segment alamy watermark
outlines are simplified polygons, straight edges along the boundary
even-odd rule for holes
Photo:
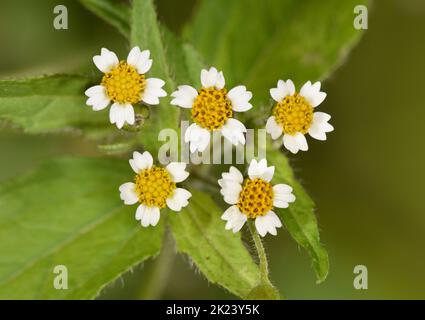
[[[364,5],[358,5],[354,7],[354,14],[356,15],[353,22],[353,25],[356,30],[364,30],[368,29],[368,8]]]
[[[56,265],[53,270],[53,273],[57,275],[53,278],[53,287],[58,290],[67,290],[68,288],[68,270],[66,266],[62,265]]]
[[[231,142],[223,137],[219,131],[215,131],[211,133],[210,144],[205,151],[190,153],[189,144],[185,142],[184,137],[186,131],[189,126],[189,121],[181,121],[180,133],[173,129],[169,128],[161,130],[158,135],[158,141],[163,142],[158,152],[158,159],[160,163],[164,165],[169,163],[178,161],[187,163],[198,164],[241,164],[248,163],[255,158],[261,159],[266,157],[267,134],[265,129],[247,129],[245,137],[246,141],[244,145],[240,144],[233,146]]]
[[[53,25],[56,30],[67,29],[68,29],[68,10],[66,6],[64,5],[58,5],[54,7],[53,12],[56,16],[55,16],[53,21]]]
[[[353,270],[353,273],[357,276],[355,276],[353,281],[353,285],[356,290],[367,290],[368,288],[368,270],[366,266],[364,265],[356,265]]]

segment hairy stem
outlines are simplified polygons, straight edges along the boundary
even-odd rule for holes
[[[268,263],[266,253],[263,244],[259,235],[255,227],[254,222],[251,218],[248,222],[249,229],[254,242],[259,259],[259,263],[260,271],[261,281],[265,283],[271,284],[269,277]]]

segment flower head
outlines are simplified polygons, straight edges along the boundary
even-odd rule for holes
[[[225,87],[225,79],[222,71],[218,72],[216,68],[212,67],[210,69],[201,71],[201,78],[202,88],[198,90],[188,85],[179,86],[177,90],[170,95],[174,98],[170,103],[185,108],[191,109],[191,117],[194,123],[189,126],[185,133],[185,142],[190,143],[190,152],[198,151],[202,152],[206,149],[210,141],[210,132],[218,130],[234,145],[245,144],[245,135],[246,129],[243,123],[233,118],[235,112],[245,112],[253,107],[249,102],[252,97],[252,93],[246,90],[246,86],[238,86],[228,91]]]
[[[142,155],[138,152],[133,152],[133,158],[129,160],[130,165],[136,174],[133,182],[129,182],[122,184],[119,188],[121,198],[127,206],[139,202],[140,204],[136,211],[136,219],[141,221],[142,226],[146,227],[150,225],[154,226],[158,223],[160,216],[160,209],[167,207],[174,211],[179,211],[184,207],[188,205],[188,200],[191,196],[191,193],[185,189],[176,187],[176,184],[185,180],[190,174],[185,170],[186,164],[184,163],[172,162],[164,168],[153,165],[153,159],[150,153],[146,151]]]
[[[263,159],[258,162],[254,159],[250,163],[248,170],[249,178],[244,180],[243,176],[237,168],[231,166],[229,172],[222,173],[222,179],[218,180],[225,202],[233,206],[227,209],[222,216],[223,220],[227,221],[225,228],[238,232],[246,222],[248,218],[255,219],[255,225],[258,232],[263,237],[268,233],[275,235],[277,234],[276,228],[282,227],[282,223],[276,214],[272,211],[274,207],[283,208],[287,208],[291,202],[295,202],[295,197],[292,193],[292,188],[285,184],[278,184],[273,186],[270,182],[274,174],[274,166],[267,167],[267,160]]]
[[[104,110],[111,102],[113,103],[109,114],[110,122],[115,124],[120,130],[126,122],[132,126],[135,122],[135,115],[133,105],[142,102],[151,105],[155,105],[159,104],[159,98],[166,96],[166,92],[162,88],[165,83],[163,80],[155,78],[146,78],[146,74],[150,69],[153,61],[149,58],[150,54],[149,50],[140,51],[139,47],[135,46],[130,52],[126,61],[119,61],[115,53],[104,48],[101,49],[101,54],[94,57],[93,60],[97,68],[104,73],[101,83],[86,90],[85,94],[88,98],[86,104],[92,107],[94,111]]]
[[[320,91],[321,87],[321,83],[317,82],[313,84],[309,81],[303,85],[299,93],[295,89],[294,83],[290,80],[285,81],[279,80],[276,88],[270,89],[270,93],[276,103],[272,111],[272,116],[267,120],[266,129],[273,139],[278,139],[283,133],[283,143],[286,148],[293,153],[297,153],[299,150],[308,151],[308,145],[305,136],[307,133],[312,137],[318,140],[326,140],[326,133],[335,130],[328,122],[332,116],[322,112],[314,112],[314,108],[320,105],[326,97],[326,93]]]

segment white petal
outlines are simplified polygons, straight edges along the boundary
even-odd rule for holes
[[[282,208],[286,208],[290,205],[288,204],[295,201],[295,197],[292,193],[292,188],[289,186],[285,184],[278,184],[274,186],[273,187],[274,199],[273,204],[275,207]]]
[[[146,86],[143,92],[141,97],[142,101],[148,104],[152,105],[156,105],[160,103],[159,99],[160,97],[164,97],[168,94],[161,88],[163,87],[165,83],[163,80],[156,78],[149,78],[147,79],[146,80]]]
[[[264,216],[260,216],[255,219],[255,224],[257,231],[260,235],[260,236],[264,237],[267,233],[268,227],[266,224],[268,223],[268,221]]]
[[[308,146],[307,141],[304,135],[300,133],[296,133],[295,136],[296,141],[298,145],[299,150],[303,151],[307,151],[308,150]]]
[[[317,123],[319,124],[312,125],[309,130],[308,132],[311,137],[317,140],[324,141],[327,139],[326,133],[321,123]]]
[[[195,151],[203,152],[209,144],[210,140],[210,132],[206,129],[199,126],[195,123],[193,123],[193,124],[189,126],[185,133],[185,142],[190,144],[190,152],[197,152]]]
[[[170,173],[172,180],[176,183],[184,181],[189,176],[189,172],[185,171],[186,167],[186,163],[182,162],[172,162],[168,164],[166,168],[169,173]]]
[[[269,219],[274,227],[278,228],[282,227],[282,223],[278,216],[277,216],[275,212],[271,211],[270,211],[265,215],[269,217]]]
[[[310,81],[306,82],[302,88],[301,87],[300,94],[313,106],[311,107],[316,107],[322,103],[326,97],[326,93],[320,91],[321,85],[320,81],[313,84],[312,85]]]
[[[201,82],[203,87],[206,88],[217,87],[215,88],[220,89],[223,88],[219,86],[223,85],[224,87],[224,78],[221,72],[219,73],[215,67],[211,67],[209,70],[203,69],[201,72]]]
[[[239,196],[242,189],[243,176],[238,169],[232,166],[229,170],[229,172],[222,172],[222,179],[218,179],[218,183],[221,187],[220,192],[223,196],[225,201],[229,204],[236,204],[239,200]]]
[[[240,184],[243,182],[243,176],[241,172],[235,167],[231,166],[229,169],[229,172],[223,172],[222,175],[222,179],[236,182]]]
[[[111,108],[109,115],[110,121],[113,125],[115,123],[118,128],[121,129],[127,121],[130,124],[134,124],[134,110],[131,104],[126,104],[114,103]]]
[[[107,107],[109,105],[110,101],[105,88],[101,85],[98,85],[91,87],[85,91],[85,96],[89,97],[86,102],[87,105],[92,106],[93,111],[98,111],[103,109]]]
[[[151,210],[150,217],[150,225],[155,226],[158,224],[160,217],[160,209],[157,207],[151,207],[150,210]]]
[[[230,90],[227,94],[228,99],[231,101],[232,105],[232,109],[237,112],[244,112],[252,108],[252,106],[249,102],[252,97],[252,93],[251,92],[246,90],[246,87],[241,85],[234,88]]]
[[[268,182],[271,180],[274,174],[275,167],[273,166],[267,167],[267,160],[263,159],[258,162],[254,159],[252,159],[248,169],[248,174],[250,178],[251,179],[260,178]]]
[[[143,204],[142,204],[140,205],[139,205],[136,211],[136,220],[140,220],[142,225],[142,226],[146,227],[149,226],[150,222],[150,212],[149,207]]]
[[[323,112],[315,112],[313,115],[313,120],[319,122],[328,122],[331,118],[332,117],[328,114]]]
[[[286,81],[286,82],[282,80],[278,80],[277,87],[275,88],[270,89],[270,93],[273,99],[277,102],[281,102],[285,97],[289,95],[293,95],[295,92],[295,88],[294,84],[291,79]]]
[[[105,48],[101,48],[101,55],[97,55],[93,57],[93,61],[98,69],[104,73],[108,72],[113,68],[118,65],[119,61],[118,58],[115,53]]]
[[[126,114],[125,119],[125,120],[128,124],[133,125],[135,122],[135,115],[133,106],[130,104],[128,104],[125,109]]]
[[[221,217],[221,219],[226,221],[232,218],[234,214],[235,209],[236,210],[239,210],[237,206],[235,205],[232,206],[225,210],[225,211]]]
[[[284,88],[284,82],[283,80],[279,80],[276,88],[274,88],[270,89],[270,94],[273,99],[277,102],[281,102],[284,98],[286,96],[286,92]]]
[[[326,140],[326,134],[327,132],[331,132],[334,130],[333,126],[328,123],[328,122],[331,118],[331,116],[325,113],[321,112],[315,112],[313,115],[313,121],[309,131],[310,136],[318,140]]]
[[[149,207],[145,206],[144,205],[143,210],[140,215],[141,215],[140,222],[141,220],[141,225],[144,227],[148,227],[150,224],[151,215],[151,211]],[[136,214],[137,216],[137,211]],[[140,206],[139,207],[140,209]]]
[[[144,204],[140,204],[136,210],[136,212],[135,216],[136,220],[141,220],[144,215],[144,214],[146,207]]]
[[[266,215],[257,217],[255,220],[255,225],[259,234],[263,237],[268,233],[275,235],[277,234],[276,228],[278,228],[282,226],[280,219],[277,216],[273,211],[269,211]]]
[[[135,191],[135,184],[131,182],[130,182],[122,184],[119,188],[120,193],[120,197],[124,202],[124,204],[129,205],[136,204],[134,203],[138,202],[138,197],[136,192]]]
[[[227,230],[231,229],[235,233],[239,231],[247,220],[247,216],[240,212],[240,211],[236,205],[229,207],[224,213],[221,218],[226,221],[227,221],[225,228]]]
[[[276,196],[280,196],[290,194],[292,193],[293,189],[292,187],[286,184],[277,184],[273,186],[274,195]]]
[[[296,141],[295,136],[288,134],[284,134],[283,139],[283,145],[284,145],[286,149],[295,154],[298,153],[299,150],[298,145]]]
[[[177,212],[188,205],[188,200],[192,195],[190,192],[185,189],[181,188],[176,188],[172,196],[166,200],[167,206],[172,210]]]
[[[275,169],[275,167],[273,166],[271,166],[266,169],[266,171],[259,177],[268,182],[270,182],[273,177]]]
[[[276,117],[272,116],[268,118],[266,125],[266,130],[271,136],[274,140],[278,138],[282,135],[283,131],[282,127],[275,121],[275,118]]]
[[[133,151],[133,158],[129,160],[130,165],[134,171],[136,173],[140,173],[140,171],[151,168],[153,164],[153,159],[151,154],[147,151],[146,151],[142,154],[138,153],[140,152],[135,151],[134,153]]]
[[[286,86],[287,95],[294,95],[295,93],[295,86],[292,80],[288,79],[285,84]]]
[[[301,88],[300,93],[302,96],[306,97],[306,95],[308,95],[311,91],[312,84],[311,81],[307,81]]]
[[[316,107],[320,105],[325,99],[327,95],[325,92],[318,92],[313,96],[311,97],[311,101],[312,107]]]
[[[186,85],[181,85],[183,86],[179,86],[177,91],[174,92],[170,95],[174,98],[171,102],[172,105],[176,105],[181,107],[184,108],[192,108],[193,104],[195,100],[198,95],[198,93],[196,89],[190,86]]]
[[[158,207],[149,207],[145,205],[141,204],[137,209],[136,214],[136,218],[137,220],[141,220],[141,224],[143,227],[147,227],[150,225],[154,226],[158,223],[160,214],[159,209]]]
[[[307,142],[305,137],[301,132],[300,134],[299,132],[294,135],[284,134],[283,139],[283,143],[286,149],[295,154],[300,150],[304,151],[308,151],[308,147]]]
[[[235,194],[236,199],[239,195],[239,192],[242,188],[241,183],[235,180],[225,179],[224,180],[223,178],[218,180],[218,183],[221,188],[220,192],[223,196],[224,195],[229,192],[233,193],[237,192],[236,196]]]
[[[136,68],[136,69],[139,74],[143,74],[147,73],[150,69],[152,65],[152,61],[153,60],[149,59],[150,53],[150,51],[149,50],[145,50],[141,52],[139,47],[137,46],[133,48],[132,49],[127,58],[127,63],[131,65]]]
[[[239,201],[239,197],[241,190],[242,192],[242,188],[241,184],[233,181],[220,179],[219,183],[222,188],[221,188],[220,192],[223,196],[225,202],[232,205],[237,203]]]
[[[218,72],[218,73],[216,77],[216,82],[215,87],[220,90],[224,88],[225,84],[225,79],[222,71]]]
[[[267,166],[267,160],[265,159],[260,160],[259,163],[256,159],[252,159],[248,168],[248,174],[251,179],[254,179],[258,177],[266,170]]]
[[[234,145],[242,144],[243,146],[245,143],[245,138],[244,133],[247,131],[243,123],[235,119],[231,118],[229,118],[226,122],[221,129],[221,132],[226,139],[227,139]]]

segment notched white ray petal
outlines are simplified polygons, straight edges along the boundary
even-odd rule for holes
[[[183,108],[192,108],[194,102],[198,95],[198,91],[194,88],[188,85],[182,85],[177,88],[179,89],[175,91],[170,95],[175,99],[172,99],[170,103],[173,105],[175,105],[179,106]]]
[[[177,183],[186,180],[190,173],[186,171],[186,163],[182,162],[172,162],[168,164],[166,168],[167,170],[170,174],[173,181],[173,182]]]
[[[278,124],[277,123],[274,116],[272,116],[268,118],[266,125],[266,132],[270,134],[272,138],[272,139],[276,140],[277,139],[282,135],[283,131],[282,127]]]

